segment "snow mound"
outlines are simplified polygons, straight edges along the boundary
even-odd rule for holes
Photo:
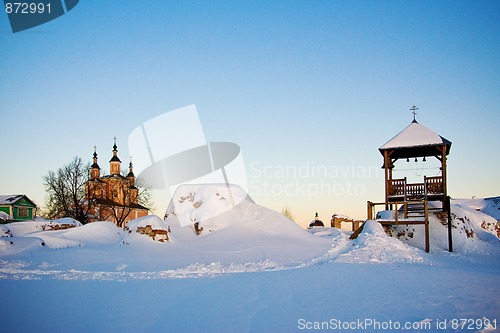
[[[481,246],[480,242],[499,243],[497,221],[492,217],[466,205],[462,204],[452,204],[452,229],[453,247],[455,251],[464,252],[477,251]],[[431,251],[436,250],[448,250],[448,236],[447,219],[446,214],[434,213],[429,213],[429,231]],[[425,230],[423,225],[401,225],[388,228],[388,232],[405,243],[418,248],[423,249],[425,245]],[[394,214],[395,213],[387,211],[380,215]]]
[[[462,222],[462,224],[468,223],[469,224],[474,236],[481,240],[489,242],[499,242],[500,229],[498,226],[497,220],[493,217],[480,211],[478,211],[470,207],[457,205],[453,205],[456,207],[452,207],[454,222]]]
[[[123,230],[119,228],[111,222],[103,221],[99,222],[93,222],[79,227],[61,230],[41,231],[42,232],[31,233],[30,236],[34,236],[43,239],[48,248],[58,249],[61,248],[67,248],[77,246],[83,246],[87,245],[96,246],[111,245],[121,243],[123,238]]]
[[[231,184],[209,184],[195,185],[180,185],[176,190],[168,206],[165,216],[170,225],[176,225],[185,226],[202,222],[205,226],[207,220],[217,216],[233,208],[240,203],[246,200],[253,202],[245,191],[239,186]]]
[[[139,227],[145,227],[149,225],[150,226],[154,229],[163,230],[167,230],[167,227],[164,221],[159,217],[155,215],[150,215],[142,217],[129,221],[127,225],[126,229],[133,230],[137,229]]]
[[[489,198],[485,198],[465,199],[453,199],[451,203],[455,204],[463,209],[467,208],[476,210],[488,215],[494,218],[495,220],[500,221],[500,197],[493,197]]]
[[[4,225],[0,224],[0,237],[12,237],[12,235],[8,227]]]
[[[2,211],[0,211],[0,220],[5,221],[12,220],[12,217],[8,214]]]
[[[352,243],[352,248],[338,257],[335,261],[345,263],[384,263],[413,262],[425,262],[424,253],[418,249],[407,245],[396,238],[388,236],[381,224],[374,220],[369,220],[365,222],[362,233]]]
[[[54,220],[32,221],[14,222],[6,225],[11,232],[12,236],[19,237],[24,236],[35,232],[51,230],[59,230],[77,227],[82,226],[81,222],[71,218],[67,217]]]
[[[170,241],[176,248],[182,248],[184,257],[190,262],[199,262],[203,263],[220,262],[224,264],[242,264],[250,262],[259,262],[268,260],[279,263],[288,264],[303,262],[323,254],[330,249],[331,241],[312,235],[289,219],[281,214],[256,204],[239,186],[231,185],[230,189],[233,197],[238,204],[233,205],[229,196],[229,191],[225,184],[206,184],[202,185],[186,185],[179,188],[174,195],[169,205],[165,222],[171,228]],[[197,235],[194,223],[198,223],[202,233]],[[189,227],[180,226],[189,221]],[[178,219],[185,219],[181,224]]]
[[[43,239],[36,237],[10,237],[8,238],[0,238],[0,254],[7,256],[17,255],[24,252],[30,252],[44,247],[45,243]]]
[[[500,236],[500,197],[494,197],[496,198],[478,199],[453,200],[455,208],[454,212],[458,218],[467,219],[471,222],[473,228],[478,238],[490,242],[497,241]]]
[[[129,222],[126,227],[126,231],[130,234],[140,234],[149,236],[153,240],[157,241],[164,242],[169,240],[168,233],[168,228],[163,220],[159,217],[155,215],[149,215],[139,218],[135,219]]]

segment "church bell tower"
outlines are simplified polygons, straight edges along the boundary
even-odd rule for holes
[[[96,146],[94,146],[93,161],[93,163],[90,168],[90,178],[92,179],[96,179],[100,177],[100,168],[97,162],[98,157],[97,156],[96,150]]]
[[[121,160],[118,158],[117,153],[116,137],[114,137],[113,154],[113,156],[109,162],[110,162],[110,174],[113,175],[119,175],[120,173],[121,164]]]

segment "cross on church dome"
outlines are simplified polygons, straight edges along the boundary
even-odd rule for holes
[[[413,122],[417,122],[416,120],[416,116],[417,112],[416,112],[419,108],[415,105],[413,105],[412,108],[409,109],[412,111],[413,117]]]

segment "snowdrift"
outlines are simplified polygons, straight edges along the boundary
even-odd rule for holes
[[[139,279],[157,279],[208,276],[224,273],[299,268],[330,262],[360,264],[428,263],[435,253],[447,253],[447,227],[439,216],[431,214],[430,220],[431,254],[424,253],[423,226],[397,226],[389,230],[393,237],[376,221],[367,221],[362,232],[355,241],[349,240],[350,232],[332,228],[313,228],[306,231],[281,214],[258,205],[238,186],[212,185],[186,185],[179,187],[168,206],[165,220],[155,216],[148,216],[130,221],[124,230],[109,222],[95,222],[83,225],[71,219],[48,221],[16,222],[0,226],[0,278],[39,278],[43,276],[67,279],[104,279],[108,280]],[[477,254],[495,251],[499,244],[496,219],[461,201],[452,206],[454,246],[458,253]]]
[[[228,187],[224,184],[212,184],[208,185],[183,185],[175,192],[167,210],[165,222],[171,229],[170,238],[171,242],[185,248],[184,255],[198,261],[219,261],[225,263],[239,263],[268,260],[287,265],[291,263],[309,260],[326,252],[332,246],[329,241],[315,237],[281,214],[255,204],[245,191],[235,184]],[[193,223],[198,223],[201,233],[197,237]]]
[[[462,208],[463,209],[479,211],[492,217],[498,221],[500,221],[500,197],[493,197],[489,198],[485,198],[465,199],[453,199],[452,203]]]
[[[388,236],[381,224],[374,220],[370,220],[365,222],[362,233],[352,242],[352,248],[346,253],[340,255],[336,262],[355,263],[382,263],[413,262],[424,262],[424,252],[416,248],[406,244],[396,238]]]
[[[7,221],[12,220],[12,217],[8,214],[2,211],[0,211],[0,221]]]
[[[169,230],[166,226],[163,220],[158,217],[159,216],[152,215],[146,216],[133,220],[128,223],[126,227],[126,231],[130,234],[140,235],[144,235],[149,236],[152,240],[157,241],[164,242],[169,240],[168,234]]]
[[[476,251],[481,242],[496,243],[500,242],[498,236],[500,232],[497,221],[494,217],[477,210],[477,207],[471,207],[463,202],[451,204],[452,214],[452,227],[453,247],[455,251],[463,252],[470,251]],[[446,215],[431,212],[429,215],[429,230],[431,251],[436,250],[448,250],[448,238],[447,219]],[[407,244],[418,248],[423,249],[425,244],[424,225],[418,225],[410,226],[400,225],[391,227],[386,229],[390,236],[396,237]],[[379,213],[383,218],[392,219],[394,214],[392,210]]]
[[[10,223],[7,225],[13,237],[18,237],[25,236],[31,233],[42,231],[51,230],[59,230],[77,227],[83,226],[80,222],[74,219],[70,218],[60,218],[62,219],[50,220],[27,221]]]
[[[244,201],[255,203],[242,188],[236,185],[228,184],[205,184],[203,185],[182,185],[177,188],[168,206],[165,216],[168,224],[175,226],[186,226],[203,221],[203,225],[208,225],[210,219],[222,214],[234,208]]]
[[[181,186],[174,195],[169,205],[167,218],[163,220],[156,216],[146,216],[129,222],[125,231],[108,222],[95,222],[82,226],[75,222],[76,227],[62,230],[47,229],[48,222],[29,222],[25,224],[12,224],[3,231],[4,235],[14,234],[0,248],[0,258],[14,258],[30,262],[25,268],[54,267],[71,271],[73,275],[83,276],[80,270],[91,271],[102,270],[115,273],[157,271],[160,276],[194,274],[210,272],[243,271],[295,267],[324,254],[332,247],[331,239],[322,238],[312,235],[281,214],[255,204],[245,191],[234,185],[229,188],[225,185],[197,185]],[[152,232],[167,235],[162,243]],[[193,223],[198,223],[201,231],[197,236]],[[30,238],[29,244],[19,242],[22,237],[25,242]]]

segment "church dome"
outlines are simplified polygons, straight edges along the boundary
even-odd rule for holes
[[[320,220],[319,219],[318,214],[316,211],[315,218],[309,225],[309,228],[316,227],[324,227],[324,223]]]

